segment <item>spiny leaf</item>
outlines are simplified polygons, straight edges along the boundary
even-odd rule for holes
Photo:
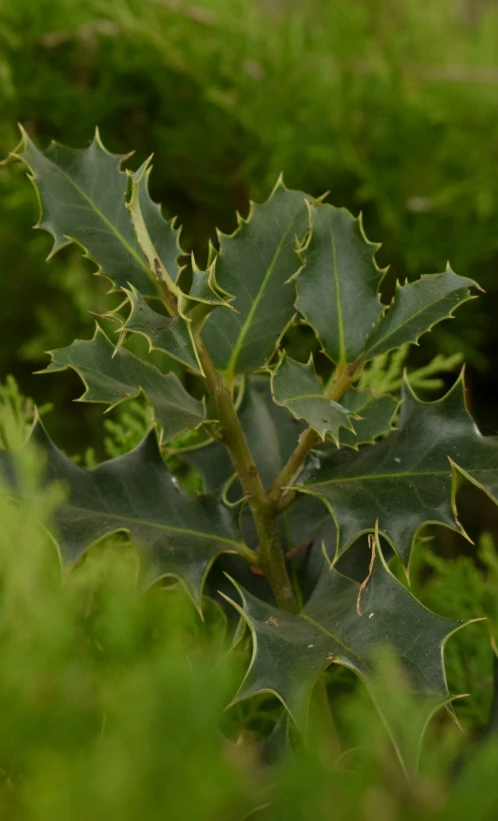
[[[368,689],[375,687],[376,706],[387,720],[375,675],[377,659],[395,656],[401,663],[413,693],[427,706],[427,718],[434,712],[435,706],[447,703],[448,697],[442,653],[447,638],[464,623],[439,617],[424,607],[392,576],[380,552],[374,562],[371,577],[361,593],[361,616],[357,607],[360,584],[326,567],[315,590],[301,614],[293,615],[282,612],[241,590],[243,607],[234,604],[249,625],[253,640],[253,656],[245,679],[236,697],[236,701],[263,692],[273,692],[279,697],[299,727],[305,729],[310,694],[319,674],[332,663],[341,664],[351,669],[361,677]],[[389,699],[389,681],[385,680],[384,698]]]
[[[271,382],[273,398],[277,404],[286,407],[296,419],[305,421],[324,439],[327,434],[337,443],[339,436],[339,428],[343,427],[353,431],[353,427],[347,409],[338,403],[330,400],[325,396],[311,357],[307,364],[297,362],[284,355],[281,359],[277,368],[273,373]]]
[[[171,575],[180,578],[196,603],[200,604],[203,584],[208,571],[217,556],[225,552],[235,553],[247,551],[229,511],[212,496],[190,497],[183,493],[161,458],[154,429],[145,437],[139,446],[129,453],[103,463],[88,471],[76,465],[55,447],[39,421],[35,426],[31,438],[43,451],[46,458],[45,479],[47,483],[62,482],[68,493],[67,500],[55,515],[54,536],[59,545],[63,565],[72,564],[90,547],[109,534],[124,531],[130,534],[135,543],[144,550],[149,562],[147,577],[151,583],[160,577]],[[0,453],[0,470],[9,464],[8,473],[12,473],[11,454]]]
[[[179,242],[180,230],[174,230],[175,218],[168,223],[163,220],[160,206],[152,201],[149,194],[149,180],[152,169],[150,165],[151,157],[134,173],[127,171],[127,175],[131,180],[131,192],[127,207],[130,213],[137,240],[148,262],[151,272],[157,276],[157,264],[170,281],[176,284],[182,269],[178,263],[179,257],[184,253]],[[148,256],[152,252],[156,262]],[[152,249],[148,244],[152,243]]]
[[[237,374],[259,369],[264,366],[274,351],[279,339],[294,315],[295,285],[289,279],[299,269],[300,263],[295,250],[297,241],[302,241],[309,227],[306,195],[298,191],[290,191],[279,181],[268,201],[262,205],[252,205],[250,217],[241,221],[238,229],[232,236],[220,235],[220,249],[216,259],[216,281],[221,289],[234,297],[233,306],[238,313],[214,310],[204,325],[203,338],[217,368],[225,372],[228,382]]]
[[[120,330],[123,338],[127,333],[137,333],[143,335],[148,341],[150,351],[155,350],[162,351],[198,373],[202,371],[189,330],[189,323],[181,317],[167,317],[152,309],[147,303],[144,297],[131,286],[130,290],[123,288],[128,298],[131,309],[129,317],[123,324]],[[112,316],[119,317],[114,311]]]
[[[161,242],[161,234],[151,235],[149,226],[154,227],[154,221],[147,218],[147,212],[143,209],[144,196],[148,189],[148,178],[150,174],[150,156],[135,173],[128,172],[131,188],[130,197],[126,204],[140,246],[147,261],[151,274],[160,281],[163,296],[170,305],[173,313],[179,312],[183,318],[189,309],[199,303],[203,306],[203,316],[215,307],[228,305],[227,301],[214,290],[214,272],[199,272],[193,260],[192,285],[188,295],[182,292],[177,282],[181,270],[176,265],[176,257],[162,253],[163,249],[156,239]]]
[[[310,205],[312,228],[310,240],[303,252],[304,265],[297,279],[297,299],[296,306],[316,332],[325,352],[337,364],[351,363],[363,352],[366,340],[373,325],[377,321],[382,310],[378,290],[384,272],[376,266],[373,255],[379,246],[368,241],[364,234],[360,218],[356,219],[345,209],[317,203]]]
[[[39,194],[42,213],[38,226],[52,234],[54,243],[51,255],[74,240],[99,267],[97,272],[109,278],[118,287],[133,284],[142,294],[155,297],[157,290],[145,259],[137,242],[126,206],[127,175],[119,169],[126,156],[111,155],[104,147],[97,131],[94,139],[87,149],[70,149],[53,142],[45,152],[38,151],[26,133],[22,129],[22,140],[13,155],[22,160],[29,169],[33,182]],[[140,196],[141,204],[149,232],[159,250],[162,263],[172,270],[172,276],[177,277],[179,269],[175,260],[181,252],[178,239],[179,232],[162,218],[159,207],[150,200],[145,180]]]
[[[475,281],[456,275],[449,268],[446,272],[422,277],[417,281],[402,286],[398,284],[394,298],[370,334],[365,345],[365,353],[363,359],[367,361],[379,355],[401,347],[405,343],[416,342],[420,336],[441,320],[450,317],[455,308],[472,298],[469,289],[477,286]]]
[[[353,432],[346,430],[340,430],[340,445],[356,448],[363,444],[371,444],[379,437],[390,431],[394,414],[399,403],[397,399],[390,395],[377,396],[367,390],[350,389],[341,400],[341,404],[353,414],[357,414],[360,418],[352,418]]]
[[[174,373],[163,374],[155,367],[141,360],[123,348],[116,350],[97,324],[94,337],[89,341],[75,340],[69,347],[51,351],[52,361],[43,372],[60,371],[70,367],[76,371],[86,386],[86,390],[79,401],[103,403],[112,407],[143,392],[153,408],[156,420],[162,425],[165,440],[169,440],[183,431],[195,428],[207,421],[204,405],[189,395]]]
[[[438,523],[455,530],[462,530],[456,518],[455,497],[456,490],[453,463],[473,481],[485,490],[494,500],[498,499],[498,437],[483,437],[466,409],[463,374],[453,388],[439,401],[428,403],[419,401],[405,382],[398,428],[384,440],[357,453],[346,450],[327,453],[322,459],[317,451],[308,469],[301,478],[297,489],[319,497],[328,507],[338,526],[337,549],[343,550],[360,534],[374,529],[377,519],[381,530],[405,564],[409,560],[412,543],[417,531],[426,523]]]
[[[215,271],[215,261],[210,265],[207,271],[203,271],[198,268],[192,256],[192,281],[188,295],[183,298],[184,307],[188,309],[190,301],[202,303],[211,309],[221,306],[234,310],[230,304],[231,297],[228,295],[224,296],[219,293],[216,286]]]

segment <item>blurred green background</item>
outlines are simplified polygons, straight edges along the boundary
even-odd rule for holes
[[[170,215],[178,214],[184,229],[184,246],[195,249],[201,261],[213,228],[234,229],[236,208],[246,214],[249,199],[265,199],[281,170],[288,184],[318,195],[329,189],[331,202],[363,213],[367,236],[383,242],[378,262],[391,265],[391,280],[444,270],[448,259],[457,273],[475,278],[487,291],[486,297],[466,305],[455,321],[442,324],[411,356],[421,365],[437,353],[463,352],[467,361],[473,408],[486,432],[496,432],[498,312],[498,4],[493,0],[434,0],[429,5],[411,0],[199,0],[0,0],[0,154],[4,156],[18,143],[17,121],[21,121],[42,147],[52,138],[78,148],[87,145],[98,123],[106,147],[122,154],[136,149],[135,164],[155,152],[152,193]],[[14,373],[23,391],[58,408],[46,422],[61,444],[73,443],[73,451],[93,443],[98,410],[69,403],[79,392],[78,380],[69,374],[33,378],[31,373],[47,362],[41,352],[90,334],[94,320],[88,312],[106,309],[106,281],[89,275],[93,267],[69,249],[47,264],[51,237],[29,230],[38,218],[36,197],[21,168],[0,166],[1,377]]]

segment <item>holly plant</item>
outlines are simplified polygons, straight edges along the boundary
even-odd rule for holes
[[[397,286],[389,305],[381,300],[380,289],[385,273],[374,261],[379,246],[367,240],[360,217],[278,182],[266,203],[253,204],[232,235],[220,234],[207,250],[205,267],[183,253],[176,221],[166,221],[149,194],[150,159],[134,173],[121,167],[125,158],[106,152],[98,134],[86,150],[72,150],[55,143],[41,153],[24,132],[13,157],[26,165],[42,204],[39,227],[53,234],[53,254],[71,242],[78,245],[123,299],[107,316],[108,334],[97,323],[93,337],[53,351],[46,372],[74,369],[86,385],[82,401],[114,406],[140,394],[150,406],[153,425],[137,448],[87,470],[71,461],[50,439],[39,419],[30,436],[45,453],[45,482],[63,482],[67,495],[52,524],[63,565],[73,565],[89,548],[113,532],[126,532],[142,553],[142,581],[146,586],[171,577],[178,579],[201,612],[207,595],[218,599],[249,626],[253,655],[236,701],[269,691],[282,701],[291,724],[305,733],[310,696],[316,683],[330,665],[343,665],[357,674],[371,694],[399,750],[402,733],[389,723],[390,681],[376,677],[378,656],[394,655],[421,706],[420,737],[432,713],[443,704],[451,712],[443,659],[444,643],[463,623],[434,615],[393,575],[392,560],[408,569],[415,537],[428,522],[463,532],[456,515],[455,493],[463,476],[495,500],[498,495],[498,439],[482,436],[467,410],[463,374],[442,400],[422,402],[405,378],[401,398],[355,387],[374,359],[414,342],[471,297],[476,284],[449,269]],[[167,465],[173,454],[202,478],[202,492],[187,492]],[[15,489],[14,461],[4,452],[1,464]],[[137,334],[149,344],[137,346]]]

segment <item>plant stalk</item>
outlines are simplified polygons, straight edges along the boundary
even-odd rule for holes
[[[254,519],[259,538],[259,563],[272,589],[277,605],[283,610],[294,613],[298,611],[298,605],[288,574],[280,538],[276,524],[277,511],[274,503],[270,500],[261,480],[242,428],[229,391],[224,384],[221,376],[215,368],[199,334],[195,333],[194,337],[198,355],[204,374],[206,386],[216,406],[221,427],[221,436],[217,437],[227,450],[239,479]],[[163,299],[170,315],[178,316],[177,301],[169,291],[165,282],[159,277]]]
[[[298,612],[298,606],[288,573],[276,523],[277,510],[275,504],[269,497],[263,485],[233,404],[231,393],[224,384],[221,376],[215,368],[200,336],[196,335],[195,340],[198,354],[205,376],[205,383],[217,409],[222,434],[219,439],[226,448],[236,471],[255,522],[259,538],[259,551],[260,565],[272,589],[277,605],[283,610],[293,613]]]

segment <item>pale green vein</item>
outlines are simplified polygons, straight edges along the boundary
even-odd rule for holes
[[[73,187],[90,206],[97,215],[118,239],[126,249],[135,259],[145,272],[150,275],[150,269],[146,263],[132,246],[127,241],[124,237],[115,227],[109,219],[105,215],[96,204],[72,179],[69,175],[57,166],[56,166],[60,172]]]
[[[258,308],[274,269],[277,260],[282,250],[283,245],[289,233],[297,220],[297,215],[291,222],[281,238],[258,292],[254,298],[248,314],[242,326],[236,345],[235,345],[226,370],[229,381],[233,378],[235,368],[243,343],[252,323],[255,314]]]
[[[414,312],[407,318],[387,331],[384,336],[380,337],[372,347],[366,349],[365,356],[369,356],[379,347],[391,337],[396,335],[401,328],[412,323],[415,318],[429,310],[431,310],[440,303],[448,299],[448,296],[438,299],[432,303],[421,306],[418,310]],[[388,317],[390,311],[394,309],[396,303],[394,301],[388,308],[385,316]],[[462,304],[458,299],[454,307],[456,308],[456,304]],[[468,290],[468,287],[466,288],[462,286],[462,290]],[[418,335],[420,336],[426,331],[423,331]],[[411,283],[404,287],[409,287],[412,283]],[[438,319],[434,324],[437,324]]]
[[[137,525],[143,525],[160,529],[171,532],[224,543],[234,546],[240,549],[247,549],[245,543],[219,536],[206,532],[200,532],[187,529],[139,519],[106,511],[99,511],[91,510],[69,503],[66,507],[94,517],[96,513],[106,517],[116,519],[124,523],[131,523]]]
[[[340,364],[343,364],[346,360],[345,340],[344,331],[344,324],[342,312],[341,291],[339,278],[337,268],[337,256],[334,235],[332,230],[330,227],[329,230],[333,255],[333,266],[337,305],[337,313],[339,337],[340,355]]]
[[[408,473],[400,473],[370,474],[365,476],[353,477],[346,477],[330,479],[319,482],[310,482],[309,487],[317,487],[325,485],[334,484],[385,479],[412,478],[436,476],[448,476],[451,472],[450,468],[447,471],[431,471]],[[300,490],[305,490],[306,486],[298,486]]]

